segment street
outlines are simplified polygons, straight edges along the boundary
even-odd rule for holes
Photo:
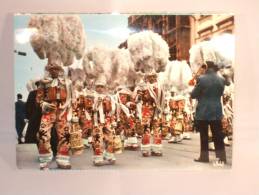
[[[156,157],[152,156],[148,157],[142,157],[140,150],[136,151],[132,151],[124,150],[122,154],[116,154],[116,165],[107,165],[99,167],[93,166],[92,161],[92,149],[86,149],[82,155],[78,156],[72,156],[71,159],[72,169],[77,170],[143,170],[148,170],[152,169],[159,170],[171,170],[169,169],[178,170],[197,170],[220,169],[230,169],[232,162],[231,163],[232,155],[232,146],[226,146],[227,158],[227,164],[223,167],[216,167],[212,164],[215,159],[215,152],[210,150],[210,163],[202,163],[194,162],[193,159],[199,156],[199,133],[191,133],[192,139],[190,140],[184,140],[180,143],[174,144],[169,144],[165,139],[163,142],[163,157]],[[37,148],[35,144],[21,144],[16,146],[17,164],[18,169],[28,169],[39,170],[39,165],[37,156],[38,154]],[[54,159],[49,168],[57,171]]]

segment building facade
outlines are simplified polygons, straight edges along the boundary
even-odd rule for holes
[[[189,50],[191,45],[190,35],[191,29],[189,17],[184,15],[180,16],[172,15],[131,15],[128,19],[128,28],[135,32],[139,32],[145,30],[151,30],[161,35],[166,42],[167,42],[169,46],[170,56],[170,60],[176,60],[174,59],[183,60],[189,60]],[[126,41],[119,46],[122,47],[127,47]]]
[[[234,17],[233,15],[225,14],[215,14],[211,15],[194,15],[192,18],[192,23],[193,33],[192,35],[193,43],[201,42],[202,41],[209,40],[214,36],[221,35],[219,34],[227,33],[234,34]]]
[[[170,60],[184,60],[189,61],[189,50],[193,44],[197,43],[202,41],[211,39],[211,37],[224,33],[234,33],[234,16],[227,14],[200,15],[199,15],[195,15],[132,15],[128,17],[128,27],[134,32],[139,32],[145,30],[151,30],[161,35],[168,44],[170,53]],[[118,47],[127,47],[127,42],[125,41]]]

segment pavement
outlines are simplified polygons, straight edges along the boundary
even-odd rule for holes
[[[215,159],[215,151],[210,151],[210,163],[204,163],[194,162],[193,159],[198,157],[200,148],[199,143],[199,133],[191,133],[191,140],[184,140],[180,143],[173,144],[169,144],[166,140],[163,140],[163,156],[159,157],[149,156],[151,157],[142,157],[140,150],[136,151],[132,151],[124,150],[122,154],[116,154],[116,161],[115,165],[107,165],[99,167],[93,166],[92,159],[92,149],[90,148],[84,150],[84,153],[78,156],[71,156],[72,170],[152,170],[197,170],[224,169],[231,169],[232,161],[232,142],[230,146],[226,146],[227,160],[227,164],[223,167],[216,167],[212,164]],[[39,170],[38,153],[37,148],[35,144],[17,144],[16,148],[16,152],[17,166],[19,169],[34,170]],[[55,160],[50,164],[50,170],[57,170]]]

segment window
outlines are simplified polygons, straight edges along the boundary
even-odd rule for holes
[[[182,25],[189,26],[190,25],[189,16],[180,16],[180,24]]]
[[[169,25],[167,26],[169,26],[169,30],[170,30],[176,27],[176,16],[168,16],[168,21]]]

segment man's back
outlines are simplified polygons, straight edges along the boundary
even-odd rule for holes
[[[21,101],[23,100],[17,100],[19,101],[15,102],[15,109],[16,119],[20,119],[24,120],[26,118],[25,115],[25,102]]]
[[[221,97],[223,94],[225,82],[224,78],[222,78],[215,73],[214,71],[209,69],[204,75],[200,77],[197,84],[191,94],[191,97],[196,99],[198,100],[198,104],[196,110],[196,120],[220,120],[222,117],[222,112]]]

